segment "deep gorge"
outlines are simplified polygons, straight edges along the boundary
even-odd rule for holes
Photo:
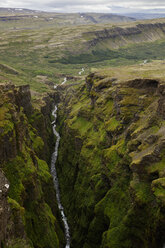
[[[57,204],[55,192],[49,166],[54,143],[55,143],[51,123],[51,113],[53,104],[55,100],[53,94],[48,96],[43,99],[40,109],[34,109],[31,102],[30,89],[28,85],[24,86],[16,87],[12,84],[0,85],[1,105],[0,111],[1,115],[0,122],[0,175],[1,179],[0,192],[0,205],[1,209],[0,228],[0,248],[37,247],[63,247],[65,242],[63,226]]]
[[[165,18],[159,19],[140,20],[119,15],[94,13],[60,13],[39,11],[26,9],[6,8],[0,7],[0,160],[0,248],[165,248],[165,60]],[[143,13],[140,18],[157,16]],[[155,2],[155,12],[159,10]]]
[[[71,235],[71,248],[78,248],[140,248],[162,248],[165,242],[164,235],[165,230],[164,171],[164,151],[165,147],[164,130],[164,103],[165,85],[164,81],[152,79],[137,79],[125,81],[120,81],[114,78],[107,77],[98,73],[89,74],[84,83],[58,86],[53,93],[49,94],[44,98],[40,109],[34,109],[31,103],[29,86],[16,87],[10,84],[0,86],[1,103],[0,136],[1,140],[0,147],[0,175],[1,181],[0,190],[0,204],[1,210],[0,229],[3,230],[0,234],[1,248],[32,248],[46,248],[65,247],[64,229],[57,203],[53,182],[50,172],[50,162],[55,143],[52,131],[52,124],[51,114],[54,103],[59,103],[58,108],[57,130],[60,134],[61,138],[56,166],[59,179],[61,198],[69,224]]]
[[[107,78],[96,73],[97,74],[90,74],[86,79],[86,83],[65,89],[65,91],[61,89],[61,103],[59,106],[58,120],[61,137],[57,167],[61,191],[61,198],[65,208],[71,231],[72,240],[71,247],[98,248],[135,247],[133,248],[143,247],[162,248],[164,243],[164,225],[165,221],[164,216],[164,154],[164,89],[165,85],[163,81],[148,79],[136,79],[125,81],[119,81],[113,78]]]

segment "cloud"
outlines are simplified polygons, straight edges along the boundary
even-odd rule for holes
[[[114,12],[116,11],[120,13],[120,12],[133,11],[137,10],[139,11],[155,9],[165,10],[165,1],[163,0],[141,0],[139,1],[131,0],[81,0],[3,0],[3,3],[0,4],[0,7],[6,7],[11,8],[9,7],[20,8],[27,8],[52,11],[65,12]]]

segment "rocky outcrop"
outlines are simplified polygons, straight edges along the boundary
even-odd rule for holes
[[[18,71],[11,67],[5,64],[0,64],[0,71],[1,71],[11,74],[17,75],[20,73]]]
[[[0,247],[10,248],[13,247],[23,248],[38,247],[42,248],[47,247],[63,247],[64,237],[62,224],[59,220],[60,216],[57,205],[56,200],[52,177],[49,172],[49,168],[47,163],[50,159],[51,147],[53,143],[53,139],[50,116],[52,104],[52,101],[50,97],[43,98],[41,110],[32,108],[30,90],[29,86],[24,86],[16,87],[10,84],[5,85],[0,85],[0,173],[0,231]]]
[[[28,85],[22,85],[24,86],[19,86],[18,91],[16,95],[16,102],[17,106],[22,107],[23,107],[23,109],[24,113],[28,116],[32,114],[32,106],[31,101],[30,86]]]
[[[5,161],[7,161],[13,158],[15,158],[19,151],[21,151],[24,138],[27,138],[26,126],[24,126],[24,122],[26,121],[26,116],[28,116],[33,113],[32,112],[32,108],[30,90],[29,86],[21,86],[17,88],[13,85],[10,84],[6,85],[0,85],[0,92],[2,97],[1,110],[1,119],[0,132],[1,136],[0,153],[0,161],[1,163]],[[22,116],[18,120],[18,113],[22,113]],[[23,114],[23,113],[27,114],[23,116]],[[3,101],[4,98],[4,103]]]
[[[5,176],[4,175],[2,171],[0,171],[0,231],[1,229],[0,235],[0,239],[1,241],[6,239],[7,235],[7,224],[9,220],[10,216],[10,212],[9,205],[7,201],[7,196],[9,188],[9,183]]]
[[[148,42],[158,40],[164,37],[165,35],[165,23],[149,23],[145,24],[137,24],[136,26],[127,28],[116,27],[108,29],[97,31],[85,33],[92,36],[93,37],[94,35],[94,38],[88,42],[88,44],[90,48],[95,46],[99,43],[104,41],[109,40],[112,49],[114,48],[118,48],[124,45],[131,43]]]
[[[134,79],[123,82],[113,78],[108,78],[97,73],[88,75],[86,83],[81,85],[77,88],[72,87],[63,93],[62,103],[59,109],[59,128],[61,131],[61,141],[58,162],[58,171],[60,183],[62,201],[66,211],[71,230],[72,238],[72,247],[109,248],[123,247],[162,248],[165,241],[164,237],[165,229],[165,200],[164,187],[165,183],[164,164],[165,159],[164,152],[165,146],[164,107],[164,92],[165,82],[153,79]]]

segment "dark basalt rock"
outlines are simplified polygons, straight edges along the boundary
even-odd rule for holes
[[[9,205],[7,201],[7,197],[9,189],[9,183],[4,174],[0,168],[0,231],[0,248],[1,246],[1,241],[6,239],[7,235],[7,228],[11,213],[10,214],[10,210]]]
[[[18,91],[18,93],[16,95],[16,101],[17,105],[23,107],[24,111],[24,112],[28,117],[32,112],[31,96],[30,90],[30,86],[29,85],[25,85],[23,86],[19,86]]]
[[[51,112],[54,95],[45,97],[42,102],[43,104],[40,110],[32,107],[30,91],[29,85],[17,87],[11,84],[0,85],[0,100],[1,98],[0,111],[1,114],[0,119],[0,247],[16,247],[20,248],[45,247],[63,247],[63,238],[62,224],[57,221],[60,217],[57,209],[56,200],[52,177],[49,172],[49,168],[47,163],[51,157],[51,148],[53,143],[53,139],[51,123]],[[50,236],[54,240],[52,244]],[[44,231],[44,238],[41,237]],[[38,238],[35,237],[40,233]],[[37,233],[34,236],[37,229]]]
[[[142,34],[145,36],[145,31],[151,29],[153,30],[160,29],[162,33],[165,33],[165,23],[153,23],[155,24],[150,23],[148,24],[139,24],[134,27],[126,28],[116,27],[109,29],[99,30],[101,31],[88,32],[88,34],[95,35],[95,38],[94,38],[88,42],[89,46],[90,47],[94,46],[101,41],[108,39],[122,38],[123,37],[127,38],[135,36],[135,37]],[[144,38],[147,40],[147,37]]]
[[[165,219],[164,211],[165,207],[165,195],[164,191],[165,183],[164,159],[165,139],[165,129],[164,125],[165,111],[165,102],[164,98],[165,90],[164,82],[157,79],[134,79],[127,81],[122,81],[106,78],[102,75],[92,73],[86,79],[86,88],[82,87],[76,91],[70,89],[67,93],[63,92],[64,103],[59,108],[59,117],[61,128],[61,142],[59,151],[58,168],[62,197],[72,232],[72,247],[89,247],[93,248],[100,247],[104,248],[111,247],[123,247],[127,248],[134,247],[143,247],[162,248],[164,241],[164,236],[159,235],[164,233]],[[77,144],[77,138],[84,141]],[[138,26],[139,29],[148,27]]]
[[[131,80],[127,82],[128,87],[131,87],[139,89],[148,88],[153,88],[157,89],[159,84],[159,81],[151,79],[133,79],[135,80]]]

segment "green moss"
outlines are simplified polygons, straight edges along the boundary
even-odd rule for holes
[[[165,159],[163,156],[161,160],[161,161],[157,163],[155,163],[151,165],[147,168],[147,171],[150,173],[158,172],[160,174],[158,175],[164,174],[165,166]]]
[[[155,143],[154,145],[149,146],[148,145],[146,149],[144,145],[144,147],[145,149],[141,151],[131,153],[130,155],[132,158],[132,164],[131,162],[130,167],[135,166],[136,164],[136,166],[141,164],[144,158],[148,156],[148,157],[153,155],[155,148]],[[147,161],[144,163],[147,164]]]
[[[4,130],[2,135],[0,136],[3,136],[9,133],[10,132],[12,132],[14,128],[14,123],[9,120],[2,120],[4,121],[0,121],[0,127],[4,129],[2,130]]]
[[[103,117],[106,118],[106,116],[109,120],[109,118],[112,113],[114,106],[114,104],[113,100],[105,99],[107,102],[106,103],[102,102],[105,104],[102,111],[103,111],[105,116]],[[108,99],[110,97],[108,94]]]
[[[9,204],[11,209],[16,209],[14,210],[20,211],[21,215],[24,215],[25,209],[22,207],[21,207],[19,203],[13,199],[9,197],[8,198],[8,202]]]
[[[69,89],[64,96],[68,106],[63,105],[59,108],[61,139],[57,168],[58,170],[61,193],[61,198],[65,208],[72,232],[72,247],[111,248],[116,248],[121,247],[126,248],[136,246],[146,248],[150,246],[157,247],[156,238],[158,241],[157,229],[161,229],[160,222],[164,223],[164,220],[160,213],[161,203],[164,207],[164,196],[163,191],[164,185],[162,181],[152,184],[152,181],[159,176],[164,177],[164,160],[158,163],[152,163],[152,155],[155,159],[162,159],[164,154],[159,153],[160,149],[155,150],[159,140],[164,134],[164,128],[161,134],[156,132],[164,125],[158,112],[157,96],[151,91],[147,89],[137,89],[128,87],[128,82],[120,82],[119,80],[112,86],[105,85],[107,81],[103,79],[105,75],[100,75],[99,72],[89,76],[86,80],[89,86],[93,86],[91,92],[87,92],[83,87],[77,92]],[[93,106],[88,106],[92,94],[93,100]],[[64,120],[62,116],[66,116]]]
[[[94,122],[94,127],[89,130],[88,130],[86,142],[86,147],[88,148],[97,147],[101,147],[105,145],[106,143],[106,131],[104,127],[104,124],[103,123],[99,123],[98,119],[97,121]]]
[[[106,129],[108,132],[114,132],[115,130],[120,128],[121,126],[120,122],[116,120],[115,116],[114,118],[113,116],[110,120],[105,123]]]
[[[48,247],[52,248],[59,247],[59,241],[56,232],[55,225],[58,226],[56,219],[53,214],[50,208],[44,201],[44,195],[41,183],[46,185],[51,183],[51,177],[48,166],[46,162],[38,159],[30,149],[24,146],[21,154],[11,161],[6,164],[4,168],[5,173],[10,183],[9,196],[10,196],[9,201],[14,216],[17,215],[22,216],[26,231],[28,236],[34,245],[40,248]],[[17,247],[21,247],[17,243],[12,245]]]
[[[81,136],[85,135],[86,132],[92,127],[92,123],[81,117],[79,117],[75,119],[72,124],[72,128],[78,130]]]
[[[41,178],[42,181],[46,183],[48,183],[51,178],[51,176],[49,168],[47,163],[43,160],[37,159],[38,163],[38,174]]]
[[[32,202],[27,204],[29,204],[29,205],[28,209],[25,214],[26,223],[26,227],[29,238],[33,241],[34,245],[40,248],[45,247],[51,247],[49,248],[59,247],[59,241],[57,237],[57,235],[54,229],[55,227],[55,218],[51,211],[50,207],[46,204],[42,204],[38,202]]]
[[[160,178],[153,181],[152,184],[152,189],[154,192],[155,196],[163,202],[164,205],[165,203],[165,176],[164,178]]]
[[[19,238],[15,239],[11,241],[10,240],[10,244],[6,246],[3,247],[5,248],[33,248],[33,245],[28,243],[28,242],[22,239],[17,239]]]
[[[3,105],[0,109],[0,121],[3,121],[4,120],[6,115],[8,111],[8,108],[4,106]]]
[[[44,147],[44,143],[41,137],[37,136],[33,141],[33,148],[36,153],[40,152],[43,148]]]
[[[101,156],[100,150],[96,148],[92,149],[89,149],[85,147],[83,147],[81,151],[81,156],[86,159],[88,160],[89,167],[90,166],[92,166],[93,174],[96,170],[97,172],[99,168],[100,170],[101,163],[101,159],[100,154]]]
[[[24,162],[22,158],[18,156],[17,157],[6,165],[4,169],[6,175],[8,179],[12,186],[9,191],[9,196],[14,199],[18,202],[21,202],[22,196],[25,190],[24,186],[22,182],[22,176],[21,169],[23,168],[24,171],[23,165],[24,167]]]
[[[122,158],[126,150],[126,146],[125,141],[126,140],[122,139],[118,141],[116,145],[111,146],[111,147],[104,150],[104,156],[107,160],[109,163],[110,167],[114,168],[112,167],[118,164],[118,163]]]
[[[33,143],[32,142],[32,146],[35,152],[38,154],[41,152],[44,146],[44,143],[41,137],[36,135],[35,131],[36,133],[36,130],[34,129],[30,131],[30,137]]]
[[[50,208],[43,200],[43,195],[41,183],[37,178],[37,171],[28,153],[22,157],[18,157],[12,161],[7,164],[5,168],[5,172],[12,186],[10,187],[9,194],[13,199],[9,198],[9,202],[14,212],[14,209],[21,212],[24,216],[25,227],[27,231],[28,236],[32,241],[35,246],[41,247],[59,247],[59,243],[55,229],[55,222],[56,220]],[[48,166],[46,162],[38,159],[38,174],[42,182],[50,183],[51,176],[49,172]],[[25,209],[21,207],[24,198],[24,203]]]
[[[134,181],[131,181],[130,185],[133,190],[135,191],[135,195],[136,199],[135,200],[140,204],[144,204],[145,202],[145,204],[149,203],[153,200],[153,196],[151,190],[151,186],[146,182],[141,182],[143,181],[138,182]]]

